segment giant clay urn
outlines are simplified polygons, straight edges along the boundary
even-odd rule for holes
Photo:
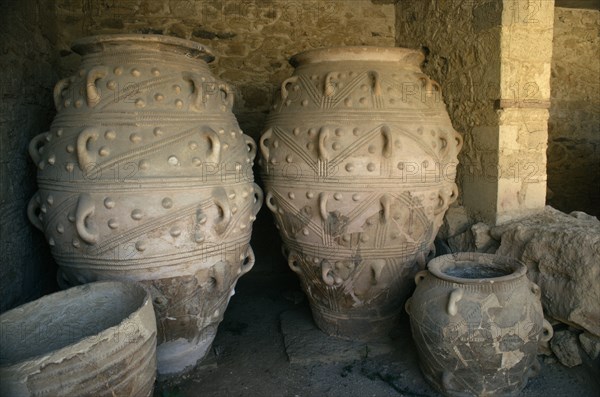
[[[260,141],[261,167],[266,188],[266,204],[273,213],[283,240],[290,268],[298,274],[311,305],[313,316],[318,326],[328,334],[349,339],[367,339],[384,335],[392,328],[413,285],[413,276],[424,266],[446,209],[457,197],[455,178],[458,154],[463,140],[453,128],[442,99],[440,86],[420,71],[423,53],[412,49],[369,47],[343,47],[312,50],[293,56],[294,75],[282,82],[280,94],[275,100]]]
[[[151,292],[156,313],[158,332],[158,369],[161,374],[178,373],[203,358],[211,344],[237,280],[252,267],[255,258],[249,245],[252,223],[261,204],[262,192],[253,182],[252,165],[256,150],[251,138],[243,134],[232,112],[233,94],[230,86],[211,75],[208,65],[214,58],[210,49],[198,43],[166,36],[128,34],[87,37],[74,42],[73,50],[82,55],[81,66],[75,75],[58,82],[53,92],[57,113],[50,130],[35,137],[30,144],[30,154],[38,168],[38,191],[30,202],[28,212],[32,223],[44,233],[59,267],[59,283],[66,286],[110,279],[137,280]]]

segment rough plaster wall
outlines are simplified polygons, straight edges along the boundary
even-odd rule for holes
[[[554,195],[548,200],[552,206],[566,212],[577,210],[600,216],[600,11],[564,8],[555,8],[554,40],[551,82],[551,102],[549,126],[548,170],[548,186]]]
[[[57,0],[57,15],[61,33],[59,50],[63,53],[61,75],[68,75],[77,65],[79,57],[69,52],[71,42],[76,38],[92,34],[115,33],[148,33],[165,34],[198,41],[211,47],[219,58],[211,66],[213,73],[235,86],[237,93],[234,111],[244,131],[255,138],[259,136],[273,96],[282,81],[291,75],[292,70],[287,61],[295,53],[311,48],[344,45],[369,45],[394,46],[394,6],[391,1],[349,0],[175,0],[100,0],[96,1],[72,0]]]
[[[0,19],[0,40],[2,44],[0,65],[0,155],[0,312],[38,297],[54,288],[55,268],[42,234],[31,226],[26,215],[27,202],[35,191],[35,167],[27,154],[28,141],[36,135],[47,130],[53,115],[52,89],[57,77],[54,71],[56,52],[51,41],[54,32],[52,15],[49,11],[48,1],[25,0],[12,2],[10,7],[4,7]]]
[[[475,192],[481,202],[494,202],[497,194],[495,180],[498,148],[497,133],[498,117],[494,108],[494,101],[500,97],[500,37],[501,5],[499,1],[427,0],[420,1],[402,0],[396,4],[396,45],[406,47],[425,47],[428,55],[423,68],[426,73],[441,84],[443,96],[455,129],[464,135],[465,143],[459,158],[460,164],[458,181],[462,202],[469,193],[468,181],[481,181]]]

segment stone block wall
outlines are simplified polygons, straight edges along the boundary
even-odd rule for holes
[[[57,0],[57,23],[61,28],[58,50],[62,53],[60,74],[65,76],[71,73],[78,64],[78,56],[70,52],[70,44],[75,38],[95,34],[118,33],[150,33],[170,35],[200,42],[212,48],[218,57],[211,67],[213,73],[234,86],[237,91],[234,111],[244,132],[256,139],[260,134],[273,96],[282,81],[293,73],[287,60],[294,54],[307,49],[332,46],[365,45],[394,46],[394,6],[392,1],[350,0],[143,0]]]
[[[460,189],[459,202],[471,208],[468,197],[477,194],[480,202],[493,202],[498,193],[495,182],[497,178],[496,167],[498,160],[498,143],[495,130],[498,124],[498,118],[493,105],[500,95],[500,41],[502,8],[500,2],[447,0],[443,1],[399,1],[396,6],[396,42],[397,46],[423,48],[427,56],[423,69],[425,73],[438,82],[442,88],[442,94],[454,127],[464,138],[464,145],[459,157],[460,162],[458,180]],[[491,214],[481,214],[486,209],[478,209],[474,217],[492,217],[494,209],[490,208]],[[484,62],[488,67],[481,67]]]
[[[36,190],[36,168],[27,154],[28,143],[35,135],[47,131],[54,114],[52,94],[53,86],[57,79],[56,69],[57,53],[53,42],[56,30],[52,25],[53,21],[51,2],[38,0],[25,0],[11,3],[10,7],[4,7],[0,19],[0,40],[2,47],[0,64],[0,173],[0,312],[36,298],[55,289],[55,267],[42,234],[31,226],[26,215],[27,203]]]
[[[548,202],[556,208],[566,212],[577,210],[600,216],[600,10],[563,8],[558,7],[555,10],[554,38],[551,83],[551,103],[549,124],[548,161],[548,186],[551,192]]]

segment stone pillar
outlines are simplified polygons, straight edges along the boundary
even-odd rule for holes
[[[501,223],[541,209],[545,206],[547,125],[550,90],[550,70],[552,50],[554,0],[482,0],[478,1],[448,0],[433,1],[403,0],[396,4],[396,41],[398,46],[422,47],[428,55],[424,70],[441,84],[443,95],[455,128],[464,134],[465,146],[460,157],[459,182],[462,203],[466,208],[472,222],[481,221],[493,224]]]

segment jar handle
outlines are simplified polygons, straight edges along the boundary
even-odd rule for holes
[[[281,87],[281,94],[282,100],[284,100],[288,98],[289,92],[287,88],[288,85],[294,83],[298,81],[298,76],[291,76],[282,82]]]
[[[257,148],[255,141],[249,136],[248,135],[244,135],[244,140],[246,145],[250,160],[252,161],[254,160],[256,156]]]
[[[455,182],[452,186],[450,194],[446,195],[444,191],[440,191],[438,194],[439,200],[439,204],[434,210],[434,215],[438,215],[445,211],[458,197],[458,187]]]
[[[86,82],[86,99],[88,106],[92,108],[96,106],[101,100],[101,94],[96,85],[96,81],[104,77],[108,74],[108,68],[105,66],[99,66],[93,68],[88,72]]]
[[[40,142],[48,139],[49,132],[44,132],[37,135],[31,140],[29,144],[28,149],[29,154],[33,161],[37,166],[41,160],[40,154],[40,150],[43,146],[43,144],[40,145]]]
[[[262,206],[264,195],[264,194],[261,188],[255,183],[253,183],[254,193],[254,199],[253,216],[255,217],[258,213],[260,210]]]
[[[540,340],[540,343],[544,343],[549,341],[553,336],[553,328],[551,324],[545,319],[543,321],[542,328],[542,332]]]
[[[298,274],[301,274],[301,268],[299,264],[296,264],[299,262],[299,258],[300,258],[296,251],[291,250],[287,257],[288,261],[288,265],[292,271],[293,271]]]
[[[230,206],[226,195],[224,189],[220,188],[213,192],[213,200],[215,204],[219,209],[220,213],[221,213],[220,220],[216,222],[214,227],[216,232],[219,234],[223,234],[226,230],[230,223],[232,218],[232,214]]]
[[[429,273],[429,271],[427,270],[422,270],[417,273],[414,278],[415,284],[417,285],[426,278],[426,277]]]
[[[39,204],[40,196],[39,192],[36,192],[32,198],[29,201],[27,208],[27,215],[29,220],[35,228],[43,232],[43,225],[37,214],[36,214],[40,207],[40,202]]]
[[[404,306],[405,310],[407,313],[407,314],[411,315],[410,310],[412,301],[412,297],[409,297],[406,302]]]
[[[392,201],[389,195],[385,194],[381,197],[380,202],[382,209],[383,224],[384,223],[385,223],[389,220],[390,216],[390,210]]]
[[[276,214],[278,212],[278,208],[277,207],[273,201],[273,194],[269,191],[266,196],[265,201],[265,203],[270,210],[274,213]]]
[[[318,144],[319,154],[319,160],[323,161],[327,161],[328,159],[328,155],[327,150],[325,145],[326,141],[329,137],[329,129],[325,127],[320,128]]]
[[[393,146],[392,141],[392,136],[390,128],[386,125],[381,126],[381,133],[384,139],[384,145],[382,154],[384,158],[390,158],[392,155]]]
[[[242,264],[241,267],[242,270],[240,276],[247,273],[248,272],[252,269],[255,263],[256,259],[254,252],[251,246],[249,244],[246,253],[246,255]]]
[[[95,158],[91,156],[88,150],[88,142],[92,141],[93,142],[97,140],[98,134],[95,128],[86,128],[78,135],[76,143],[77,149],[77,154],[79,166],[83,172],[89,164],[94,162]]]
[[[59,111],[61,108],[61,97],[64,89],[68,87],[70,84],[70,78],[66,78],[61,80],[55,85],[53,92],[53,97],[56,110]]]
[[[448,314],[452,316],[456,315],[458,310],[457,306],[458,302],[462,299],[464,292],[465,291],[461,288],[455,288],[450,294],[447,306],[447,310]]]
[[[267,164],[266,165],[267,171],[268,169],[268,165],[270,152],[268,147],[267,145],[267,141],[271,138],[273,134],[273,130],[270,128],[264,132],[259,141],[259,142],[261,153]]]
[[[206,163],[218,164],[220,160],[221,150],[221,142],[216,132],[209,128],[202,132],[201,136],[207,140],[209,145],[207,152]]]
[[[328,194],[322,191],[319,195],[319,209],[321,218],[325,221],[328,219],[327,203],[328,199]]]
[[[539,299],[541,298],[541,290],[539,286],[535,283],[534,282],[530,282],[530,288],[532,293]]]
[[[97,243],[99,235],[97,228],[93,222],[89,218],[95,214],[95,205],[93,199],[87,192],[79,196],[76,212],[76,219],[75,223],[78,234],[84,241],[92,245]]]
[[[224,94],[223,99],[222,97],[224,105],[228,106],[229,110],[233,108],[234,97],[234,93],[230,86],[225,83],[223,83],[218,86],[220,92],[221,91]]]

